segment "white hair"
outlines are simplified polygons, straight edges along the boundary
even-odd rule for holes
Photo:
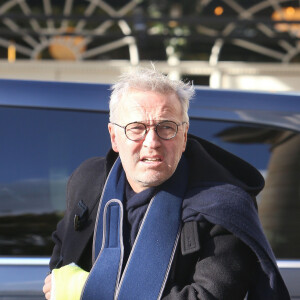
[[[112,92],[110,98],[109,104],[110,112],[110,122],[116,122],[116,112],[120,101],[124,95],[129,92],[130,89],[135,89],[143,91],[150,91],[159,93],[165,95],[174,93],[178,98],[181,104],[183,115],[184,121],[188,122],[189,119],[188,114],[189,103],[195,92],[194,87],[190,82],[186,83],[180,80],[171,80],[169,77],[154,69],[146,68],[139,67],[130,72],[124,74],[120,76],[118,81],[111,87]]]

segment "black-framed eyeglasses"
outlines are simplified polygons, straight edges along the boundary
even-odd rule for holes
[[[154,129],[156,133],[161,139],[165,140],[169,140],[175,137],[178,131],[178,127],[188,122],[183,122],[179,124],[173,121],[165,120],[163,121],[156,123],[158,124],[148,125],[141,122],[132,122],[126,125],[127,126],[122,126],[116,123],[110,123],[115,125],[124,129],[126,137],[130,140],[134,141],[138,141],[144,139],[146,135],[149,130],[148,127],[154,126]]]

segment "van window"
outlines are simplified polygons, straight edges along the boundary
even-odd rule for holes
[[[65,207],[66,182],[71,173],[81,162],[90,157],[105,155],[109,148],[109,137],[107,129],[108,117],[107,113],[84,112],[65,110],[39,109],[0,107],[0,114],[0,199],[0,242],[1,246],[0,255],[49,255],[52,249],[51,234],[62,215]]]
[[[105,155],[111,145],[107,129],[108,116],[106,112],[98,112],[46,109],[0,107],[0,136],[1,140],[0,153],[0,255],[47,256],[51,254],[53,246],[51,235],[62,216],[65,208],[66,185],[68,177],[81,162],[90,157]],[[266,180],[266,187],[258,198],[259,212],[265,232],[272,246],[277,258],[288,259],[300,258],[300,185],[300,135],[292,132],[251,125],[243,125],[235,123],[200,120],[192,118],[190,122],[190,133],[208,140],[246,160],[260,170]]]

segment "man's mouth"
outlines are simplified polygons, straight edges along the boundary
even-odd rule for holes
[[[145,162],[160,162],[163,160],[161,158],[157,157],[154,158],[150,157],[146,157],[142,158],[142,161]]]

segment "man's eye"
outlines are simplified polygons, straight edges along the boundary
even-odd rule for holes
[[[175,130],[176,132],[176,126],[175,128],[174,124],[170,124],[166,123],[167,124],[162,124],[159,126],[161,130],[172,131],[170,130],[174,131]]]
[[[166,130],[172,130],[173,128],[169,126],[165,125],[164,125],[160,127],[161,129]]]
[[[128,129],[128,130],[133,131],[144,131],[145,129],[145,127],[141,125],[134,125],[129,128]]]

